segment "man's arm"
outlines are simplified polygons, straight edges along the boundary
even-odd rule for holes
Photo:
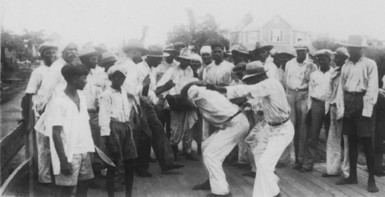
[[[367,90],[364,96],[364,109],[362,113],[362,116],[368,117],[372,117],[373,110],[373,106],[376,104],[378,95],[378,75],[377,64],[373,61],[371,60],[368,64],[368,85]]]
[[[226,87],[226,94],[228,99],[243,97],[251,98],[264,97],[270,94],[271,89],[266,82],[266,80],[263,81],[257,84],[251,85],[238,85]]]
[[[54,145],[60,161],[60,165],[61,171],[63,174],[68,175],[72,174],[72,167],[70,163],[69,163],[65,154],[64,148],[61,136],[61,131],[62,133],[63,127],[61,126],[53,126],[53,135],[52,133],[53,141]]]

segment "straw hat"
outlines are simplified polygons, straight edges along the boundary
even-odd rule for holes
[[[347,42],[343,43],[340,44],[347,47],[355,47],[364,48],[368,47],[367,42],[367,41],[363,36],[357,35],[350,35],[348,38]]]
[[[272,45],[268,45],[266,42],[262,41],[257,41],[259,42],[256,42],[255,48],[251,51],[253,52],[257,52],[261,50],[270,51],[274,48],[273,47]]]
[[[135,39],[130,39],[125,45],[122,49],[125,53],[130,50],[132,49],[136,49],[140,51],[144,54],[146,54],[148,51],[144,46],[141,40]]]
[[[187,60],[191,60],[192,53],[190,49],[186,47],[186,48],[181,49],[180,55],[177,57],[175,58],[179,61],[181,59]]]
[[[102,53],[101,59],[100,60],[100,64],[103,64],[107,62],[117,61],[117,60],[113,53],[107,51],[107,52]]]
[[[202,46],[201,50],[200,48],[200,53],[201,55],[205,53],[211,54],[212,50],[211,51],[211,47],[206,45],[207,46]]]
[[[91,56],[96,55],[100,55],[100,52],[96,50],[96,48],[91,45],[87,45],[85,46],[81,49],[79,53],[79,57]]]
[[[176,52],[176,48],[175,48],[174,44],[171,44],[167,46],[162,50],[165,52]]]
[[[231,49],[231,53],[239,53],[249,55],[249,53],[248,49],[244,46],[240,44],[237,44],[233,45]]]
[[[147,56],[150,57],[166,57],[170,55],[168,54],[163,52],[163,50],[162,46],[158,45],[150,45],[147,50],[148,52]]]
[[[325,55],[329,57],[330,58],[334,57],[333,56],[333,51],[332,51],[328,49],[323,49],[316,51],[314,54],[315,57],[322,56],[320,55]]]
[[[266,73],[266,70],[265,70],[263,65],[261,61],[254,61],[246,64],[245,74],[242,79],[243,80],[252,77],[260,75]]]

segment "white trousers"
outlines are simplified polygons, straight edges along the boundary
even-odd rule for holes
[[[245,136],[249,128],[249,124],[247,119],[244,114],[239,114],[227,123],[226,123],[222,129],[214,133],[207,139],[203,141],[202,146],[203,162],[208,174],[212,193],[220,195],[228,194],[230,191],[222,165],[225,158],[238,143],[245,138]]]
[[[332,105],[330,109],[330,125],[326,149],[326,173],[330,175],[337,175],[341,170],[343,174],[346,179],[349,175],[349,166],[348,147],[348,143],[347,136],[342,135],[342,119],[337,121],[337,111],[336,106]],[[341,140],[343,136],[344,146],[343,148],[344,152],[343,158],[343,162],[341,162],[342,157],[342,153]]]
[[[264,129],[259,132],[257,138],[254,140],[258,141],[257,146],[253,147],[253,151],[256,165],[257,169],[253,192],[253,197],[271,197],[275,196],[281,192],[278,185],[279,178],[274,174],[275,167],[282,154],[286,147],[290,144],[293,139],[294,135],[294,128],[291,121],[288,121],[282,125],[271,127],[273,126],[266,125]]]

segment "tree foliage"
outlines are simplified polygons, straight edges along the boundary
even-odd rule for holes
[[[189,25],[181,25],[175,26],[173,30],[168,33],[168,43],[182,42],[190,45],[194,45],[198,49],[205,45],[207,45],[213,42],[219,42],[223,44],[228,50],[229,46],[229,40],[225,37],[226,31],[221,29],[215,20],[214,16],[208,15],[205,16],[198,21],[194,14],[192,10],[186,9],[189,19]]]

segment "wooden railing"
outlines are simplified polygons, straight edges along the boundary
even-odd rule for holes
[[[29,184],[21,187],[29,187],[30,191],[34,180],[33,177],[33,158],[34,134],[33,129],[27,130],[22,122],[17,127],[0,141],[0,152],[1,150],[0,159],[1,173],[0,175],[1,179],[0,196],[5,196],[10,195],[10,191],[16,191],[16,184],[21,182]],[[17,156],[19,152],[24,146],[25,158],[19,165],[15,166],[9,166],[14,165],[11,161]],[[26,178],[30,179],[28,181],[22,180]],[[30,196],[33,196],[32,192],[30,192]],[[12,172],[9,171],[14,168]]]

